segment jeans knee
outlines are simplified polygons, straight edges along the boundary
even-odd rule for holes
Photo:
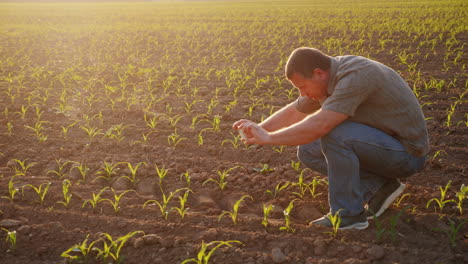
[[[327,171],[326,162],[324,157],[321,151],[320,144],[319,142],[315,143],[312,143],[304,145],[298,146],[297,151],[297,156],[300,162],[309,168],[322,174],[326,176]]]

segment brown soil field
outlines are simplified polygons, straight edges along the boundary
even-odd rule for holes
[[[222,246],[211,256],[210,263],[245,264],[295,263],[300,264],[327,263],[468,263],[468,229],[466,200],[461,206],[464,210],[462,215],[454,202],[447,202],[442,211],[432,203],[427,209],[426,204],[432,198],[440,198],[440,190],[451,180],[446,199],[457,199],[455,195],[463,184],[467,185],[467,126],[459,122],[465,120],[468,107],[466,101],[458,105],[451,127],[444,126],[451,102],[448,98],[457,97],[466,89],[466,74],[462,69],[440,72],[440,62],[417,55],[420,60],[419,66],[423,75],[449,80],[455,75],[461,76],[457,86],[437,93],[426,90],[421,103],[430,103],[423,107],[430,135],[431,149],[424,171],[401,181],[407,186],[404,199],[391,207],[365,230],[340,230],[334,237],[328,229],[311,227],[308,223],[328,212],[327,184],[318,184],[314,197],[307,191],[302,198],[293,193],[301,190],[294,183],[275,195],[267,192],[286,182],[297,183],[303,166],[296,170],[291,164],[297,160],[295,147],[256,146],[235,145],[237,133],[231,129],[232,123],[242,118],[258,120],[268,115],[270,108],[257,106],[251,116],[247,116],[251,100],[246,96],[238,96],[237,105],[228,113],[224,107],[234,99],[229,90],[216,90],[227,85],[225,80],[212,74],[209,80],[202,78],[194,79],[190,86],[199,88],[197,96],[191,96],[191,88],[186,88],[184,96],[169,91],[155,103],[147,117],[159,121],[153,131],[145,121],[143,106],[136,104],[128,108],[125,101],[117,100],[120,95],[97,92],[100,97],[93,108],[80,101],[71,101],[68,113],[58,113],[52,108],[60,102],[60,95],[53,94],[41,108],[47,139],[41,142],[27,126],[33,126],[37,120],[37,114],[32,106],[21,119],[21,109],[28,100],[26,95],[38,87],[53,85],[63,88],[58,82],[53,82],[53,73],[39,84],[26,87],[15,101],[3,94],[0,99],[0,227],[16,232],[17,242],[14,250],[6,239],[6,231],[0,231],[0,263],[10,264],[83,263],[83,258],[73,261],[60,256],[63,252],[88,238],[88,242],[97,240],[107,233],[115,239],[135,231],[142,231],[129,239],[122,248],[120,262],[133,264],[148,263],[175,264],[197,256],[202,242],[238,240],[231,246]],[[157,205],[149,200],[161,201],[180,188],[190,188],[184,217],[171,208],[179,207],[179,197],[185,190],[177,192],[168,203],[166,219]],[[387,53],[375,53],[373,58],[400,71],[408,79],[407,68],[395,62],[395,57]],[[228,215],[218,219],[221,213],[232,210],[234,204],[244,195],[253,197],[240,204],[238,219],[235,224]],[[274,92],[268,105],[277,109],[295,99]],[[293,199],[297,199],[291,212],[291,233],[279,229],[285,224],[283,211]],[[71,199],[68,205],[57,202],[64,201],[62,188],[65,179],[70,182]],[[263,204],[274,205],[266,227],[262,226]],[[307,169],[303,174],[305,182],[327,178]],[[229,169],[224,190],[208,178],[218,180],[220,173]],[[123,177],[133,175],[125,162],[134,165],[144,162],[137,171],[135,182]],[[102,190],[101,200],[95,208],[83,203]],[[132,190],[122,195],[117,213],[109,201],[115,201],[113,192],[110,187],[118,194]],[[32,186],[44,188],[50,182],[50,187],[42,202]],[[175,130],[184,139],[174,146],[167,141]],[[123,124],[121,137],[104,135],[119,124]],[[93,249],[86,263],[105,263]],[[37,63],[49,60],[46,53],[37,53],[30,58]],[[99,130],[100,134],[92,138],[82,129],[88,125]],[[145,84],[145,77],[136,75],[128,78],[128,83]],[[105,180],[104,164],[115,164],[114,171]],[[10,179],[18,192],[13,199],[8,199]],[[89,167],[84,179],[75,165],[80,163]],[[161,182],[155,168],[167,168],[167,175]],[[187,114],[185,101],[205,100],[194,104],[191,112]],[[268,74],[277,64],[258,69],[258,74]],[[215,116],[220,116],[219,132],[212,129]],[[207,105],[214,97],[218,102],[207,115]],[[20,161],[31,165],[22,176]],[[163,75],[153,81],[160,86],[168,77]],[[92,89],[80,88],[82,98],[87,97]],[[81,74],[87,78],[98,78],[82,68]],[[200,114],[199,123],[192,129],[193,117]],[[117,76],[104,72],[105,78],[118,81]],[[5,67],[1,73],[5,76],[14,69]],[[0,91],[6,91],[9,84],[1,82]],[[47,41],[62,43],[59,35]],[[147,142],[142,142],[142,134],[150,132]],[[13,133],[9,135],[7,129],[9,121],[13,126]],[[26,85],[37,81],[31,77],[26,77]],[[285,90],[294,89],[289,83],[283,82]],[[116,99],[113,108],[107,105],[110,99]],[[103,249],[103,241],[97,241],[95,246]],[[202,146],[198,136],[204,128]],[[388,48],[400,48],[394,41]],[[58,165],[57,160],[64,165],[60,174]],[[68,133],[64,136],[63,128],[69,127]],[[466,33],[458,39],[467,40]],[[263,86],[275,84],[271,80]],[[183,175],[191,177],[189,183]],[[93,61],[83,60],[84,65]],[[265,96],[258,92],[255,97]]]

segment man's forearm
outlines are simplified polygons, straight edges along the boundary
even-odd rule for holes
[[[307,115],[297,110],[293,102],[287,105],[281,109],[276,112],[258,125],[269,132],[277,131],[278,130],[289,126],[303,120]]]

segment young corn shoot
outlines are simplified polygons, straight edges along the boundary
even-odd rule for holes
[[[210,182],[213,182],[217,184],[220,188],[223,191],[227,184],[227,180],[226,179],[229,174],[229,172],[236,168],[240,167],[241,166],[236,166],[222,171],[218,170],[217,173],[219,177],[219,180],[211,179],[209,179],[203,182],[202,185],[203,187],[206,183]]]
[[[66,140],[67,140],[68,133],[69,129],[70,129],[75,126],[75,124],[79,121],[77,121],[73,122],[73,123],[69,125],[64,127],[65,126],[61,126],[63,138]]]
[[[448,200],[445,200],[447,191],[450,187],[451,183],[451,181],[450,179],[444,188],[440,187],[442,186],[439,187],[440,193],[440,198],[433,198],[428,201],[426,205],[426,209],[427,207],[428,209],[432,202],[436,202],[436,203],[440,210],[441,213],[443,209],[447,203],[452,202],[456,202],[452,199]],[[435,209],[437,208],[436,206]]]
[[[246,198],[250,198],[253,202],[253,197],[249,195],[244,195],[233,205],[233,209],[232,212],[228,211],[223,211],[218,218],[218,221],[220,221],[224,215],[229,215],[231,218],[234,224],[236,224],[238,219],[238,212],[240,205]]]
[[[269,216],[271,212],[274,208],[274,205],[269,205],[263,204],[263,214],[262,225],[266,228],[268,226],[269,222],[268,223]]]
[[[102,193],[108,189],[110,187],[103,187],[97,194],[93,193],[92,192],[92,197],[91,199],[87,199],[83,202],[81,207],[83,208],[89,203],[93,209],[94,211],[96,208],[97,204],[101,201],[101,197]]]
[[[97,175],[101,175],[97,177],[93,180],[95,181],[100,178],[102,178],[108,181],[111,181],[113,177],[117,172],[119,169],[117,166],[124,163],[125,162],[118,162],[114,164],[104,161],[103,165],[101,167],[101,171],[100,169],[97,173]]]
[[[75,169],[77,169],[79,172],[81,177],[81,181],[84,182],[86,182],[87,176],[90,169],[88,167],[84,162],[73,162],[74,164],[70,170]]]
[[[120,178],[124,178],[128,179],[131,183],[135,185],[138,181],[136,177],[137,172],[140,166],[145,165],[146,167],[147,163],[145,162],[140,162],[135,165],[135,167],[130,163],[129,162],[125,162],[125,163],[130,171],[131,175],[125,175],[120,177],[119,180]]]
[[[100,199],[98,202],[106,201],[110,203],[116,214],[120,212],[120,203],[122,196],[129,192],[136,192],[133,190],[127,190],[117,195],[116,191],[112,188],[109,188],[112,190],[113,194],[113,200],[109,199]]]
[[[143,209],[144,208],[149,204],[153,203],[157,205],[158,205],[159,208],[165,220],[167,220],[169,213],[168,207],[169,203],[172,199],[174,195],[181,191],[186,190],[188,190],[188,188],[181,188],[169,193],[169,195],[166,195],[161,187],[162,199],[163,199],[162,202],[155,200],[154,199],[146,201],[143,205]]]
[[[390,225],[388,229],[388,231],[390,234],[392,241],[395,241],[398,233],[396,230],[396,228],[398,221],[401,216],[409,207],[405,207],[395,215],[390,218]]]
[[[183,196],[178,196],[179,202],[179,207],[173,207],[170,209],[177,211],[181,217],[181,219],[184,219],[185,215],[189,208],[186,207],[186,201],[187,203],[189,193],[192,192],[190,189],[186,189],[186,190]]]
[[[191,180],[190,171],[187,171],[183,173],[180,176],[181,181],[183,178],[187,186],[187,188],[190,188]]]
[[[127,234],[114,240],[110,234],[104,233],[101,234],[101,238],[99,239],[102,243],[103,248],[102,249],[96,246],[92,248],[98,252],[97,257],[102,259],[103,263],[113,263],[114,260],[116,264],[117,263],[121,263],[122,260],[121,251],[126,242],[132,237],[138,234],[143,234],[144,236],[144,231],[135,231]]]
[[[328,233],[334,237],[336,237],[338,231],[341,223],[341,217],[339,213],[341,210],[341,209],[337,211],[334,214],[330,212],[327,217],[328,217],[332,225],[332,231],[324,232],[327,233]]]
[[[174,150],[178,144],[183,140],[187,140],[187,138],[182,137],[178,134],[176,129],[174,129],[174,132],[169,135],[168,138],[168,144],[173,147]]]
[[[410,195],[409,193],[405,193],[405,194],[399,197],[395,200],[394,204],[398,209],[400,206],[400,205],[404,198],[409,197]]]
[[[291,212],[294,207],[294,202],[299,199],[293,199],[289,204],[285,210],[283,212],[285,219],[285,225],[279,228],[279,230],[280,230],[288,232],[295,232],[295,229],[291,227],[291,221],[290,216]]]
[[[459,208],[460,215],[463,215],[463,203],[464,199],[468,196],[468,186],[465,186],[463,183],[460,188],[460,191],[456,193],[457,200],[456,202],[458,210]]]
[[[56,203],[63,204],[67,208],[70,202],[72,197],[72,192],[71,194],[70,188],[72,184],[69,180],[65,179],[62,184],[62,191],[64,200],[63,201],[59,201]]]
[[[56,170],[50,170],[45,174],[50,174],[50,173],[54,174],[60,179],[61,179],[67,176],[67,173],[64,172],[64,168],[65,168],[67,164],[72,163],[73,163],[72,161],[68,161],[62,162],[61,159],[55,159],[56,163],[57,163],[58,169]]]
[[[84,240],[80,243],[73,246],[61,253],[61,257],[66,258],[73,261],[73,260],[78,261],[81,263],[88,263],[88,259],[92,250],[93,250],[94,244],[95,244],[100,241],[99,239],[92,242],[88,244],[89,233]],[[79,253],[81,255],[75,255]]]
[[[44,201],[49,189],[51,182],[47,182],[49,183],[43,183],[38,186],[39,187],[34,186],[31,184],[24,185],[22,188],[22,193],[24,196],[24,191],[25,187],[29,187],[33,189],[38,196],[38,201],[35,201],[43,205]]]
[[[155,164],[155,170],[159,180],[159,185],[161,186],[163,185],[163,181],[166,177],[168,172],[168,169],[165,169],[165,168],[164,164],[160,169],[157,164],[156,166]]]
[[[324,179],[319,179],[319,177],[314,177],[312,180],[312,182],[308,184],[308,188],[311,195],[312,199],[314,199],[319,195],[322,193],[316,193],[317,186],[320,185],[324,184],[328,184],[328,181]]]
[[[290,186],[291,183],[288,181],[284,182],[281,182],[276,185],[274,190],[273,191],[269,190],[266,191],[267,194],[273,195],[273,198],[276,198],[280,191],[283,191],[281,190],[285,189]]]
[[[461,228],[464,224],[468,223],[468,220],[466,219],[462,219],[458,225],[451,219],[449,219],[450,229],[450,231],[442,230],[445,232],[446,232],[449,237],[451,247],[454,248],[456,247],[457,243],[457,237],[459,232]]]
[[[2,196],[1,198],[7,199],[13,202],[16,195],[19,191],[19,189],[15,187],[15,184],[19,182],[15,182],[14,179],[17,176],[15,175],[11,177],[9,182],[8,185],[9,196]]]
[[[197,258],[187,259],[180,263],[183,264],[193,263],[197,264],[209,264],[209,261],[214,252],[219,248],[223,246],[233,247],[234,242],[238,244],[245,245],[241,242],[236,240],[230,240],[228,241],[213,241],[206,244],[202,240],[201,248],[197,255]],[[212,247],[208,252],[208,248],[211,247],[212,245]]]
[[[240,135],[235,134],[231,132],[229,133],[232,135],[233,139],[227,139],[222,141],[221,146],[224,146],[225,143],[230,143],[233,147],[234,149],[238,149],[241,145],[242,142],[241,139]]]
[[[9,244],[12,251],[14,251],[16,249],[17,235],[16,230],[12,231],[7,230],[9,229],[2,228],[0,229],[4,230],[7,234],[5,241]]]
[[[13,159],[19,166],[20,167],[14,166],[15,174],[15,176],[25,176],[28,170],[33,166],[37,164],[36,162],[32,162],[27,164],[26,163],[28,159],[26,159],[22,161],[17,159]]]

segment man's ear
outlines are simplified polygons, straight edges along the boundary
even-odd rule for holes
[[[315,68],[312,73],[315,78],[315,79],[319,80],[323,80],[327,78],[326,77],[327,71],[323,70],[319,68]]]

